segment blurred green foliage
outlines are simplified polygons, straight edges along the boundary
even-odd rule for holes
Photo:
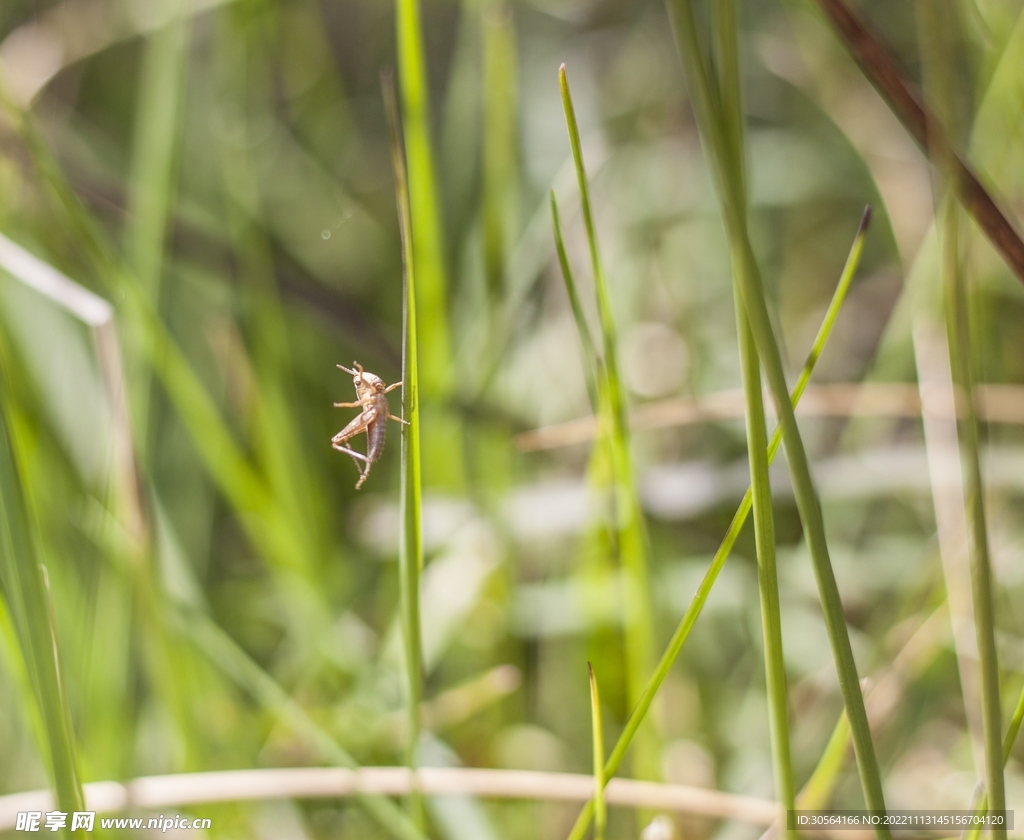
[[[34,554],[47,571],[82,781],[181,771],[405,761],[408,729],[399,610],[399,426],[362,491],[350,459],[328,443],[353,414],[330,406],[355,396],[336,364],[357,361],[389,383],[402,378],[402,256],[379,71],[397,67],[405,121],[417,271],[423,415],[422,762],[591,772],[593,757],[587,660],[599,674],[605,741],[614,745],[647,674],[631,673],[617,532],[587,490],[595,469],[590,442],[524,452],[517,434],[591,414],[587,367],[554,249],[548,191],[557,190],[568,259],[577,270],[581,319],[611,323],[625,409],[742,387],[727,240],[663,3],[592,0],[403,0],[399,3],[305,0],[10,0],[0,8],[0,233],[113,304],[113,329],[82,322],[70,297],[42,295],[6,270],[0,277],[0,396]],[[796,375],[831,298],[865,202],[877,209],[860,270],[815,375],[819,382],[916,382],[914,328],[943,318],[931,169],[808,2],[740,3],[750,233],[786,372]],[[880,674],[946,598],[922,422],[913,418],[801,417],[860,675]],[[772,798],[774,793],[753,530],[746,528],[650,713],[654,776]],[[745,431],[741,417],[630,432],[628,453],[646,523],[649,620],[656,658],[687,607],[748,483]],[[891,713],[874,734],[889,806],[966,808],[978,777],[978,730],[946,621],[902,676]],[[962,148],[1018,221],[1024,213],[1024,19],[1020,0],[957,0],[957,39],[946,45]],[[814,579],[785,471],[771,469],[794,776],[799,789],[819,763],[842,706]],[[1024,442],[1019,423],[982,426],[1004,720],[1016,706],[1022,680]],[[22,651],[19,596],[5,576],[0,600],[0,794],[48,786],[52,761],[31,655]],[[1024,383],[1024,292],[978,231],[964,222],[962,254],[978,382]],[[377,837],[413,831],[387,800],[206,805],[215,836]],[[431,836],[565,837],[579,808],[564,804],[467,800],[472,818],[428,801]],[[608,292],[599,313],[557,77],[566,62]],[[894,48],[912,80],[920,78],[916,4],[865,0],[856,6]],[[755,837],[756,826],[678,819],[685,836]],[[847,760],[829,805],[861,804],[855,767]],[[1024,807],[1020,745],[1007,763],[1007,807]],[[637,836],[632,813],[610,807],[606,837]],[[407,40],[420,26],[422,55]]]

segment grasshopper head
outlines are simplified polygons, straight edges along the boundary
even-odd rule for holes
[[[339,364],[336,366],[340,369],[352,375],[354,384],[357,394],[361,396],[368,391],[373,392],[381,392],[385,390],[386,386],[382,379],[374,374],[365,372],[362,366],[357,362],[353,362],[354,370]]]
[[[387,386],[381,378],[374,374],[366,372],[362,372],[360,375],[362,380],[363,386],[377,392],[383,392]],[[357,383],[357,389],[361,386]]]

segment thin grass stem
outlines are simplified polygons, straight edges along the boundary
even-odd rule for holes
[[[775,541],[765,419],[757,352],[744,310],[737,299],[736,312],[742,367],[747,403],[746,420],[754,527],[770,725],[776,792],[782,810],[794,810],[795,793],[789,733],[787,687],[782,641],[781,617],[775,549]]]
[[[406,762],[412,770],[416,768],[420,725],[419,707],[422,696],[422,650],[419,601],[420,577],[423,561],[421,506],[420,442],[418,372],[416,262],[407,178],[401,140],[401,127],[392,76],[386,75],[381,79],[389,125],[398,215],[402,243],[404,316],[403,321],[403,417],[409,425],[403,427],[401,456],[400,539],[400,594],[407,684],[408,740]],[[422,802],[415,792],[409,799],[410,809],[417,824],[422,825]]]
[[[604,840],[607,822],[607,810],[604,794],[605,783],[604,768],[605,758],[598,682],[592,664],[588,662],[591,709],[594,778],[595,826],[594,840]]]
[[[516,32],[510,10],[502,0],[483,4],[481,11],[481,26],[483,109],[481,224],[483,235],[484,264],[488,290],[493,302],[500,300],[504,293],[506,265],[514,231],[513,225],[518,216],[517,163],[517,99]]]
[[[485,799],[549,802],[560,810],[568,802],[582,802],[593,793],[593,776],[586,774],[465,767],[422,767],[413,776],[406,767],[380,766],[354,768],[326,767],[281,767],[174,774],[85,784],[86,797],[106,813],[164,809],[172,805],[185,806],[252,802],[265,804],[269,801],[289,799],[304,801],[335,800],[334,808],[345,798],[361,796],[386,797],[405,795],[414,785],[431,797],[465,796]],[[777,804],[767,799],[684,785],[613,779],[606,789],[607,804],[621,808],[650,808],[760,826],[771,825]],[[48,808],[46,791],[29,791],[0,797],[0,833],[14,829],[17,814],[29,801]],[[448,837],[478,838],[476,834],[452,832]]]
[[[780,805],[780,824],[786,825],[784,812],[795,808],[795,783],[793,775],[789,729],[787,684],[782,643],[781,614],[776,563],[774,526],[762,387],[758,353],[742,299],[739,278],[744,266],[733,251],[734,292],[742,374],[746,401],[746,427],[751,487],[768,705],[776,792]],[[746,192],[743,156],[743,129],[740,89],[736,10],[734,0],[719,0],[714,6],[713,21],[716,35],[718,80],[725,132],[728,138],[728,152],[738,176],[739,190],[745,208]]]
[[[550,193],[550,201],[554,240],[562,274],[573,315],[582,347],[584,369],[588,391],[593,409],[597,411],[598,401],[596,379],[598,366],[600,358],[596,349],[581,301],[578,289],[565,246],[556,196],[553,188]]]
[[[1001,731],[1001,714],[998,659],[996,649],[992,575],[984,501],[984,484],[981,472],[979,448],[979,427],[972,399],[962,399],[963,416],[958,423],[958,436],[964,468],[965,500],[970,540],[971,585],[981,680],[981,705],[987,799],[995,811],[1005,811],[1004,764]],[[959,253],[959,208],[951,194],[943,201],[943,263],[946,321],[953,383],[961,394],[973,394],[973,377],[971,367],[971,340],[967,295]],[[992,836],[998,840],[1006,837],[1006,826],[992,826]]]
[[[184,77],[191,20],[184,12],[184,3],[166,4],[175,7],[171,22],[148,36],[145,42],[136,112],[125,248],[140,293],[155,307],[159,299],[161,274],[163,268],[168,211],[174,182],[174,169]],[[148,448],[150,385],[151,372],[145,364],[146,354],[140,346],[148,339],[144,330],[131,335],[133,352],[127,356],[132,368],[127,372],[133,385],[133,409],[139,453],[144,462]]]
[[[699,586],[615,745],[605,766],[605,780],[613,777],[630,745],[640,723],[648,711],[658,690],[670,671],[700,614],[719,574],[735,543],[752,507],[752,491],[748,488],[713,559]],[[869,205],[865,210],[835,291],[792,393],[791,404],[796,407],[804,393],[837,319],[859,265],[871,216],[871,209]],[[584,807],[577,819],[569,836],[569,840],[582,840],[594,815],[594,804],[591,800]],[[768,447],[768,462],[773,461],[782,443],[782,429],[776,427]]]
[[[416,234],[414,248],[418,270],[417,284],[418,302],[422,311],[422,345],[425,393],[430,399],[445,397],[452,387],[447,306],[447,277],[435,163],[430,131],[429,88],[422,32],[420,0],[396,0],[396,25],[398,68],[398,85],[401,93],[404,152],[407,160],[409,217]]]
[[[1004,768],[1008,762],[1024,719],[1024,687],[1022,689],[1002,744],[1002,756]],[[982,789],[976,803],[972,803],[972,810],[977,814],[983,813],[988,810],[989,799],[987,791]],[[972,826],[963,836],[967,840],[975,840],[980,835],[982,828],[980,823]]]

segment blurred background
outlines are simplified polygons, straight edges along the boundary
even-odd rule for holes
[[[401,764],[405,740],[398,606],[398,426],[362,490],[352,461],[329,442],[355,412],[331,404],[354,399],[351,378],[334,367],[355,360],[390,383],[401,378],[402,267],[380,71],[396,64],[394,8],[378,0],[8,0],[0,8],[0,76],[6,101],[0,133],[0,233],[113,305],[113,315],[66,285],[43,295],[6,254],[0,285],[2,401],[51,590],[83,780],[190,771],[321,764],[328,760],[278,714],[286,697],[364,765]],[[416,229],[432,252],[420,313],[426,567],[423,586],[425,764],[584,772],[592,768],[587,660],[600,679],[609,744],[631,710],[620,577],[609,529],[593,499],[589,426],[559,425],[591,415],[579,338],[555,258],[547,191],[557,191],[573,264],[590,308],[593,288],[556,71],[565,61],[574,96],[616,322],[629,407],[642,414],[631,439],[649,540],[649,618],[658,655],[684,612],[748,483],[728,247],[663,4],[654,0],[422,0],[422,27],[437,200],[430,230]],[[919,382],[947,380],[931,169],[809,2],[742,3],[753,234],[784,359],[795,378],[831,297],[866,202],[876,209],[862,265],[814,381],[893,386],[910,410],[803,418],[860,674],[888,677],[874,732],[891,807],[967,807],[976,783],[981,729],[977,694],[960,678],[976,667],[963,610],[965,562],[933,465],[951,423],[915,413]],[[753,535],[748,525],[652,711],[655,759],[642,776],[774,798]],[[965,233],[979,376],[1001,400],[984,427],[999,648],[1007,718],[1024,681],[1023,408],[1024,293],[982,234]],[[1024,218],[1024,26],[1020,0],[958,0],[952,53],[959,142],[1017,220]],[[816,767],[842,706],[814,580],[782,458],[773,470],[784,634],[797,784]],[[386,837],[353,801],[309,801],[206,806],[214,837]],[[48,785],[27,684],[9,617],[0,629],[0,795]],[[564,838],[577,805],[468,799],[431,808],[432,832],[450,838]],[[893,47],[911,79],[921,78],[917,4],[864,0],[855,5]],[[682,837],[756,838],[761,827],[674,817]],[[849,757],[827,803],[859,808],[861,788]],[[1024,807],[1024,747],[1007,764],[1008,807]],[[633,812],[612,808],[610,837],[639,836]],[[692,420],[689,398],[724,399],[718,418]]]

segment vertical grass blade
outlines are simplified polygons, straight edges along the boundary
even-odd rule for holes
[[[781,616],[776,562],[774,526],[763,400],[757,353],[744,309],[737,298],[736,314],[746,403],[746,424],[757,565],[768,704],[776,793],[782,810],[794,810],[795,790],[791,757],[788,715],[788,697],[782,641]]]
[[[881,780],[840,595],[831,564],[820,505],[810,471],[808,458],[791,403],[781,358],[768,313],[759,270],[748,234],[740,161],[731,152],[729,137],[718,98],[711,87],[710,73],[703,60],[692,4],[687,0],[668,0],[669,12],[688,80],[692,101],[704,146],[709,158],[731,248],[738,265],[739,288],[758,353],[774,400],[787,451],[787,459],[797,504],[815,572],[824,617],[853,738],[856,758],[866,805],[871,811],[884,812],[885,806]],[[890,836],[887,828],[879,827],[875,833],[885,840]]]
[[[142,63],[134,137],[129,212],[126,235],[129,261],[136,276],[150,298],[157,292],[164,248],[164,237],[173,178],[174,159],[184,66],[187,53],[188,18],[176,13],[171,21],[146,38]]]
[[[405,157],[408,162],[408,211],[411,225],[417,232],[415,243],[411,245],[418,268],[417,289],[423,328],[422,344],[424,377],[424,394],[431,400],[445,397],[452,387],[447,306],[447,277],[440,207],[430,129],[429,89],[424,51],[419,0],[396,0],[396,17],[399,87],[401,92]]]
[[[510,10],[503,0],[488,0],[481,9],[483,65],[483,180],[482,217],[485,271],[489,289],[496,303],[503,289],[505,267],[518,215],[516,152],[517,137],[516,48],[515,30]]]
[[[79,775],[77,755],[66,689],[58,651],[59,647],[53,619],[53,608],[45,569],[38,561],[22,484],[8,426],[7,385],[3,382],[3,399],[0,403],[0,580],[3,584],[45,731],[48,753],[45,758],[54,788],[57,807],[67,812],[84,810],[84,801]]]
[[[385,74],[382,84],[391,137],[391,150],[395,182],[397,207],[403,251],[404,298],[403,349],[403,416],[409,425],[403,427],[401,466],[400,596],[407,682],[408,739],[407,764],[415,770],[420,727],[419,709],[422,692],[422,652],[419,601],[420,580],[423,558],[421,512],[421,493],[417,326],[416,265],[408,184],[401,142],[401,131],[393,78]],[[422,822],[422,805],[414,793],[410,798],[410,808],[418,824]]]
[[[605,758],[600,705],[600,697],[598,684],[592,664],[588,662],[592,725],[593,758],[595,791],[594,797],[595,807],[595,829],[594,840],[604,840],[607,821],[607,811],[604,795],[605,778],[604,773],[604,766]]]
[[[619,737],[605,766],[605,781],[614,776],[657,692],[670,671],[700,614],[718,576],[735,543],[752,507],[752,491],[748,489],[733,518],[724,538],[696,592]],[[795,409],[807,387],[814,369],[823,351],[848,292],[862,255],[866,234],[871,218],[871,207],[866,207],[841,276],[813,344],[792,392],[791,403]],[[569,836],[569,840],[582,840],[594,815],[594,804],[592,800],[584,806]],[[768,448],[768,462],[772,462],[782,444],[782,429],[776,427]]]
[[[597,386],[597,369],[600,357],[597,352],[580,298],[578,289],[565,246],[555,192],[551,189],[550,200],[554,238],[561,271],[582,347],[583,362],[587,385],[592,407],[596,412],[598,407]]]
[[[995,640],[993,589],[979,449],[979,428],[973,398],[961,399],[963,416],[958,423],[958,436],[964,468],[964,492],[969,533],[971,584],[981,681],[982,719],[984,741],[986,789],[993,810],[1002,811],[1006,806],[1005,799],[998,661]],[[946,321],[953,382],[960,394],[974,394],[971,358],[971,337],[967,295],[959,253],[959,207],[949,194],[943,203],[942,239]],[[1006,826],[992,827],[993,838],[1006,838]]]
[[[944,178],[937,222],[940,237],[943,298],[951,374],[957,405],[957,444],[961,458],[973,611],[979,666],[982,732],[984,748],[984,772],[987,798],[994,810],[1005,810],[1004,770],[998,661],[995,642],[993,586],[979,449],[981,436],[974,401],[973,352],[967,282],[961,255],[961,209],[955,194],[964,179],[950,146],[936,137],[929,137],[930,152]],[[962,122],[956,109],[957,79],[952,70],[955,58],[953,29],[958,24],[955,7],[946,14],[925,3],[918,4],[925,86],[937,114],[948,130],[956,130]],[[1006,837],[1006,824],[992,827],[992,836],[998,840]]]
[[[403,119],[403,146],[407,168],[409,217],[416,234],[412,247],[417,266],[416,305],[421,313],[419,321],[422,376],[422,395],[426,402],[419,421],[428,429],[427,445],[422,451],[423,473],[432,485],[459,490],[466,483],[461,419],[444,407],[454,388],[448,306],[448,278],[440,192],[438,188],[431,132],[429,88],[422,31],[420,0],[395,0],[396,10],[398,77]]]
[[[631,706],[635,706],[642,694],[654,662],[652,618],[654,614],[649,585],[647,537],[634,475],[617,350],[617,335],[607,284],[599,251],[578,127],[564,64],[559,69],[561,95],[576,172],[594,280],[601,331],[602,349],[598,380],[599,408],[606,431],[615,490],[614,503],[619,555],[624,574],[625,638],[628,697]],[[636,774],[642,777],[657,777],[659,761],[657,738],[651,728],[638,745],[635,763]]]
[[[751,487],[769,718],[776,792],[780,807],[780,825],[787,825],[784,812],[795,808],[795,785],[792,766],[788,714],[788,698],[784,657],[782,645],[781,613],[776,562],[774,525],[762,388],[758,354],[739,286],[739,277],[743,267],[734,250],[732,261],[737,328],[746,405],[745,417]],[[746,200],[736,12],[734,0],[720,0],[713,6],[722,115],[732,165],[736,170],[744,208]]]
[[[145,42],[137,102],[126,235],[126,251],[130,267],[140,292],[152,305],[157,306],[165,246],[166,225],[174,178],[174,165],[185,64],[191,19],[175,7],[170,22],[150,35]],[[133,408],[139,448],[145,456],[148,435],[149,372],[139,365],[146,356],[133,346],[128,361],[139,359],[128,372],[135,396]],[[131,335],[133,345],[146,342],[145,331]],[[180,0],[165,0],[165,5],[180,5]]]

